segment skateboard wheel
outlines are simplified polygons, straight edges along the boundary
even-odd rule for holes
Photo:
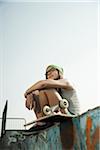
[[[69,104],[67,100],[66,99],[62,99],[60,102],[60,107],[63,109],[68,108]]]
[[[50,115],[51,113],[51,108],[50,107],[46,105],[45,107],[44,105],[43,112],[45,115]]]

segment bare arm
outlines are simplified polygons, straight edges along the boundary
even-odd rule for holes
[[[29,88],[27,90],[24,95],[26,96],[24,97],[28,96],[26,95],[34,91],[44,89],[44,85],[45,87],[44,82],[46,80],[42,80],[40,81],[39,81],[34,84]]]
[[[73,88],[69,83],[67,80],[63,79],[56,80],[50,79],[46,79],[48,80],[42,80],[38,82],[33,85],[26,91],[26,95],[32,92],[32,91],[44,89],[53,88],[61,88],[69,90],[73,90]]]
[[[46,81],[45,84],[45,88],[61,88],[69,90],[73,90],[73,88],[66,79],[61,79],[57,80],[47,79],[48,80],[44,80]]]

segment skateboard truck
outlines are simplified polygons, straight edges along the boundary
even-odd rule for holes
[[[67,100],[65,99],[63,99],[59,101],[59,104],[52,106],[51,107],[47,105],[44,106],[43,111],[44,115],[48,116],[49,115],[54,114],[60,109],[58,108],[64,109],[64,110],[67,115],[68,110],[67,109],[69,106],[69,104]]]

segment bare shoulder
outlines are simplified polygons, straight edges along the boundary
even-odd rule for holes
[[[64,82],[69,84],[72,85],[72,83],[66,79],[64,77],[63,79],[59,79],[60,82]]]
[[[60,79],[60,82],[66,83],[68,85],[66,86],[72,89],[75,89],[75,87],[73,83],[67,79],[63,78],[65,79]]]

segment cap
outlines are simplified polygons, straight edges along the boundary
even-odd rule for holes
[[[59,70],[62,75],[64,71],[63,72],[63,68],[56,65],[52,65],[54,64],[50,65],[46,68],[46,74],[48,72],[53,68]]]

